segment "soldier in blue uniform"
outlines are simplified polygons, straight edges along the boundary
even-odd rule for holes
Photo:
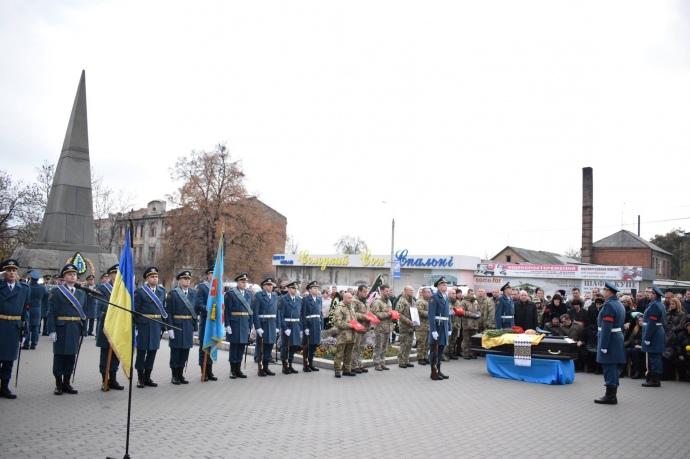
[[[157,267],[152,266],[145,269],[143,276],[145,283],[134,292],[134,298],[135,310],[145,316],[135,316],[136,336],[136,346],[137,350],[135,367],[137,371],[137,388],[152,387],[158,387],[151,377],[157,351],[160,346],[162,324],[149,319],[160,321],[166,320],[168,316],[165,306],[166,291],[163,287],[158,286],[159,276],[159,271]]]
[[[94,336],[94,329],[96,321],[98,314],[98,300],[94,297],[88,294],[86,299],[87,303],[85,308],[85,312],[87,316],[88,325],[87,326],[87,336]],[[95,277],[93,274],[89,274],[86,278],[87,287],[91,289],[96,289]]]
[[[625,309],[617,297],[618,289],[612,284],[606,281],[603,293],[606,301],[599,312],[597,319],[598,336],[597,345],[597,362],[601,364],[604,376],[606,391],[604,396],[594,401],[599,404],[617,404],[617,391],[621,366],[625,364],[627,359],[624,344],[623,326],[625,322]]]
[[[276,341],[278,332],[277,311],[278,295],[272,291],[276,285],[271,277],[264,279],[261,283],[262,291],[258,292],[254,297],[252,302],[253,318],[253,322],[257,335],[257,343],[255,347],[254,360],[258,366],[258,376],[262,377],[276,375],[269,368],[271,357],[271,351]]]
[[[29,301],[30,307],[29,311],[28,330],[29,332],[26,337],[23,348],[26,349],[35,349],[38,344],[41,324],[42,310],[47,308],[48,293],[45,287],[38,283],[41,274],[33,269],[30,273],[31,278],[30,283],[30,297]]]
[[[279,300],[278,309],[278,321],[282,336],[281,339],[281,347],[282,373],[287,374],[298,373],[292,364],[295,351],[299,348],[301,341],[301,318],[302,299],[297,293],[298,282],[294,281],[286,285],[287,289],[287,294],[281,295]]]
[[[439,290],[429,299],[428,310],[429,334],[428,341],[430,346],[431,376],[431,380],[440,380],[449,379],[449,376],[445,375],[441,372],[441,364],[444,349],[452,332],[450,319],[449,302],[447,292],[447,280],[442,276],[433,285]]]
[[[203,368],[204,364],[204,356],[206,353],[203,349],[203,345],[205,333],[205,327],[207,316],[207,304],[214,268],[213,265],[206,270],[206,280],[200,283],[196,287],[196,294],[195,311],[199,318],[199,365],[202,369],[202,374],[204,374]],[[205,382],[209,380],[214,381],[218,379],[213,373],[213,361],[209,356],[206,360]]]
[[[500,295],[499,300],[495,307],[495,321],[497,329],[506,328],[510,328],[514,326],[514,315],[515,309],[513,300],[511,296],[512,292],[512,289],[509,282],[500,287],[502,294]]]
[[[14,259],[8,259],[2,262],[3,278],[0,283],[0,398],[15,399],[16,395],[10,391],[9,384],[14,362],[18,357],[23,324],[28,318],[28,309],[30,289],[19,281],[17,272],[19,265],[18,261]]]
[[[43,275],[43,286],[46,292],[45,300],[43,302],[41,308],[41,319],[42,323],[41,336],[48,336],[47,326],[48,304],[48,295],[52,287],[53,287],[51,283],[52,277],[51,275]]]
[[[663,371],[662,353],[665,347],[666,337],[664,327],[666,320],[666,310],[662,302],[665,294],[657,287],[652,287],[652,300],[647,306],[644,312],[642,344],[642,351],[647,353],[647,366],[646,381],[640,385],[644,387],[660,387],[660,383]]]
[[[119,360],[116,354],[112,351],[107,337],[104,332],[104,325],[109,307],[110,298],[118,271],[119,265],[117,264],[110,267],[107,271],[108,281],[97,286],[97,289],[105,301],[98,301],[98,319],[96,344],[100,349],[99,369],[103,383],[102,390],[104,391],[108,389],[119,390],[125,389],[117,380],[117,373],[119,366]],[[110,353],[110,365],[109,370],[107,369],[109,355]],[[107,389],[106,387],[106,377],[107,379]]]
[[[237,275],[234,279],[238,286],[227,291],[224,297],[225,309],[225,314],[224,319],[226,328],[227,340],[230,344],[229,359],[231,370],[230,379],[243,378],[247,377],[241,370],[242,358],[249,340],[253,312],[251,306],[252,299],[251,294],[247,288],[248,274],[244,272]]]
[[[185,270],[177,274],[178,286],[168,293],[165,304],[168,316],[166,322],[182,329],[182,331],[176,331],[169,328],[168,332],[170,352],[170,365],[172,376],[171,382],[175,385],[188,384],[183,373],[187,363],[190,350],[193,346],[193,335],[197,328],[197,319],[194,311],[195,293],[190,287],[191,281],[191,271]]]
[[[48,332],[53,344],[53,373],[56,384],[54,395],[71,394],[77,394],[77,390],[70,385],[70,378],[73,372],[81,338],[86,335],[86,316],[84,309],[86,302],[86,294],[81,290],[77,290],[74,286],[77,280],[78,269],[75,265],[67,263],[62,269],[60,273],[64,283],[53,289],[49,296]]]
[[[319,371],[318,367],[313,365],[314,354],[321,341],[321,331],[323,319],[322,312],[322,300],[319,291],[319,285],[315,280],[307,284],[307,296],[302,298],[301,322],[303,333],[303,372]]]

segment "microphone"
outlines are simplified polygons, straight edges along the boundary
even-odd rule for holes
[[[77,289],[84,291],[88,294],[95,296],[97,296],[102,297],[102,293],[99,291],[95,289],[90,288],[89,286],[83,285],[79,283],[75,283],[74,286]]]

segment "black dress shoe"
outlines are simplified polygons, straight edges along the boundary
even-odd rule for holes
[[[438,375],[444,379],[449,379],[449,376],[446,375],[439,371],[438,374]]]
[[[118,381],[114,379],[113,379],[108,382],[108,387],[113,390],[124,390],[124,386],[120,385]]]
[[[337,371],[335,373],[335,377],[337,378],[341,378],[341,373]]]
[[[407,368],[411,368],[414,367],[414,364],[408,363],[406,365]]]
[[[352,372],[343,372],[343,376],[354,376],[352,377],[356,376],[356,374]]]
[[[398,366],[401,368],[406,369],[407,367],[407,365],[405,364],[399,364]]]
[[[360,369],[361,373],[368,373],[368,369],[363,367],[361,368]]]

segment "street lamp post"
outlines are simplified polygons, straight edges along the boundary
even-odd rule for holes
[[[390,267],[390,281],[391,287],[394,292],[395,267],[394,258],[395,224],[395,220],[393,216],[391,227],[391,244]]]

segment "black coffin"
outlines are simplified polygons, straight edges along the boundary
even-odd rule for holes
[[[578,356],[578,348],[576,343],[565,339],[567,337],[555,336],[545,336],[538,345],[532,347],[532,358],[538,358],[564,360],[576,359]],[[470,347],[472,351],[481,355],[490,353],[513,356],[514,352],[513,345],[503,345],[488,349],[484,349],[481,344],[482,338],[482,334],[476,334],[471,337],[470,343]]]

